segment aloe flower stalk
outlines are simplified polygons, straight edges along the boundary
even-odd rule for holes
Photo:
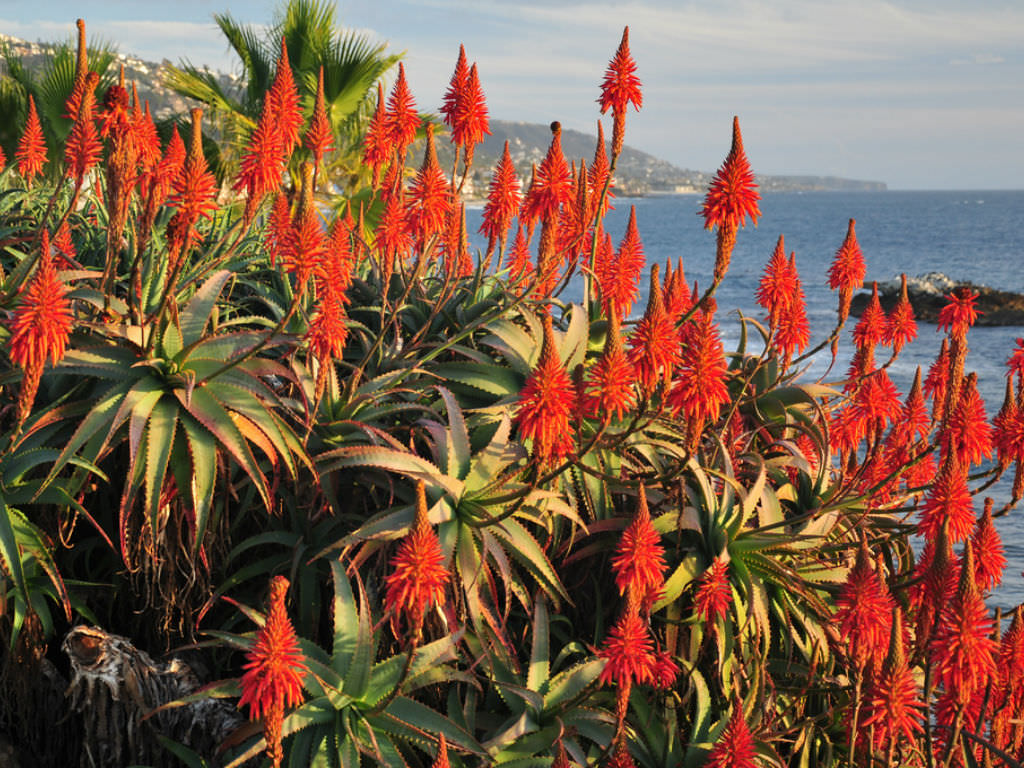
[[[416,132],[420,125],[421,121],[406,79],[404,64],[400,62],[398,77],[388,97],[387,106],[384,116],[384,129],[387,140],[397,157],[399,165],[404,164],[406,150],[415,138]]]
[[[734,698],[733,711],[727,726],[725,730],[719,738],[704,764],[704,768],[756,768],[756,750],[753,739],[743,714],[742,705],[738,698]]]
[[[269,105],[270,116],[280,138],[282,152],[285,158],[289,157],[294,149],[300,142],[300,132],[304,121],[300,103],[300,98],[289,61],[289,55],[285,39],[282,35],[280,50],[274,80],[264,99]]]
[[[303,140],[303,144],[313,155],[315,168],[319,170],[325,155],[334,149],[333,142],[333,133],[326,109],[323,65],[321,65],[318,74],[318,82],[313,114]]]
[[[482,216],[482,221],[479,231],[488,237],[487,256],[493,253],[496,243],[499,244],[500,251],[504,252],[507,235],[513,219],[519,210],[522,202],[520,186],[510,154],[507,139],[502,154],[494,170]]]
[[[25,126],[20,138],[15,154],[19,174],[23,177],[30,189],[34,178],[42,172],[47,160],[47,153],[45,139],[35,105],[33,96],[29,93],[28,100],[28,113]]]
[[[642,609],[648,610],[661,594],[664,583],[664,574],[668,567],[664,558],[664,549],[660,542],[660,537],[653,527],[643,484],[640,484],[636,515],[622,534],[611,562],[620,593],[638,602]]]
[[[543,320],[544,326],[544,338],[539,362],[528,378],[520,396],[514,419],[519,428],[520,438],[533,442],[532,455],[542,466],[567,457],[573,450],[573,431],[570,426],[575,399],[575,389],[558,355],[550,315],[545,315]]]
[[[714,630],[718,619],[725,616],[733,600],[731,582],[730,584],[728,562],[718,555],[697,580],[694,598],[694,613]]]
[[[618,49],[609,64],[601,88],[601,95],[598,101],[603,115],[611,108],[613,115],[612,157],[617,158],[623,149],[625,117],[629,103],[638,111],[642,106],[642,96],[640,79],[636,76],[636,64],[629,50],[629,27],[625,26]]]

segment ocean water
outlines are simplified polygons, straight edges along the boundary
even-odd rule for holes
[[[784,236],[787,253],[794,252],[806,297],[813,346],[834,327],[837,297],[828,289],[826,275],[834,254],[844,240],[849,219],[855,219],[857,235],[867,266],[867,280],[888,281],[904,273],[910,276],[936,271],[957,279],[1024,293],[1024,191],[888,191],[862,192],[771,193],[762,197],[759,224],[740,229],[730,269],[717,293],[719,321],[726,350],[734,349],[739,336],[739,312],[762,320],[765,314],[754,302],[758,281],[780,235]],[[616,244],[622,239],[631,206],[636,208],[637,221],[648,264],[682,260],[688,281],[709,285],[714,265],[715,235],[703,229],[699,195],[669,195],[617,200],[605,223]],[[975,328],[969,333],[967,369],[977,371],[980,391],[990,418],[999,410],[1005,386],[1005,363],[1024,327]],[[996,521],[1009,561],[1002,583],[990,603],[1008,609],[1024,601],[1024,503]],[[889,373],[905,395],[919,365],[925,373],[937,354],[942,337],[934,325],[918,321],[918,339],[907,346]],[[855,319],[847,323],[841,348],[848,356],[840,359],[826,382],[843,376],[852,348],[850,335]],[[1009,497],[1008,481],[1002,481],[986,491],[1000,507]],[[828,352],[804,376],[809,382],[826,372]],[[467,229],[474,234],[480,225],[481,208],[468,210]],[[570,285],[562,299],[579,301],[581,290],[579,283]],[[647,273],[641,283],[642,295],[633,312],[640,314],[646,302]],[[472,240],[475,247],[485,246],[478,236]]]

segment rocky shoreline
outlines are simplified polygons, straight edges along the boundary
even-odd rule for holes
[[[1024,295],[992,288],[964,281],[957,281],[939,272],[934,272],[907,278],[908,296],[917,320],[936,324],[940,310],[948,303],[947,296],[956,287],[965,286],[978,294],[976,306],[980,314],[975,324],[979,326],[1024,326]],[[883,309],[888,313],[892,310],[899,298],[901,282],[897,279],[878,283],[879,298]],[[858,294],[853,298],[851,313],[859,317],[871,298],[870,290]]]

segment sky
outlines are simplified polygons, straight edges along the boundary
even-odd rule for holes
[[[1017,0],[619,0],[580,2],[555,0],[339,0],[336,21],[403,52],[408,77],[420,111],[437,112],[462,43],[471,62],[476,61],[492,118],[547,123],[557,119],[566,127],[595,133],[600,82],[626,25],[643,90],[643,109],[627,117],[626,143],[685,168],[714,171],[728,152],[732,115],[739,115],[748,157],[757,173],[830,175],[885,182],[893,189],[1024,189],[1024,2]],[[77,16],[86,19],[88,31],[141,58],[206,65],[226,71],[240,71],[212,18],[214,13],[229,13],[238,23],[269,25],[282,3],[275,0],[173,0],[156,3],[143,0],[0,0],[0,32],[31,40],[69,39]]]

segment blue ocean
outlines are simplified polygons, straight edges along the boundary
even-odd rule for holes
[[[867,266],[867,280],[885,281],[932,272],[1005,290],[1024,292],[1024,191],[887,191],[863,192],[769,193],[760,202],[762,215],[756,227],[749,224],[740,231],[728,274],[717,292],[718,316],[726,349],[734,349],[739,337],[739,312],[762,320],[764,313],[755,303],[755,290],[780,234],[784,236],[787,253],[794,252],[806,296],[813,346],[834,327],[837,297],[827,286],[826,272],[845,236],[848,222],[853,217]],[[631,206],[635,206],[638,225],[648,264],[682,260],[688,281],[704,287],[710,283],[715,253],[715,235],[703,229],[699,195],[667,195],[632,199],[618,198],[605,224],[617,245],[624,231]],[[975,328],[970,332],[967,369],[977,371],[980,389],[990,418],[1000,409],[1005,385],[1005,363],[1024,327]],[[1024,600],[1024,503],[996,521],[1009,561],[1003,583],[990,602],[1008,610]],[[942,337],[934,325],[918,322],[918,339],[906,348],[889,373],[904,395],[919,365],[925,372],[936,356]],[[985,491],[1000,507],[1010,497],[1007,480]],[[805,375],[808,382],[825,373],[827,353]],[[481,210],[468,210],[467,231],[477,232]],[[848,359],[840,359],[827,380],[835,380],[845,372]],[[571,284],[562,299],[579,300],[581,287]],[[635,312],[642,313],[646,298],[646,274]],[[842,348],[852,353],[849,335],[855,321],[848,322]],[[485,245],[475,238],[476,248]]]

